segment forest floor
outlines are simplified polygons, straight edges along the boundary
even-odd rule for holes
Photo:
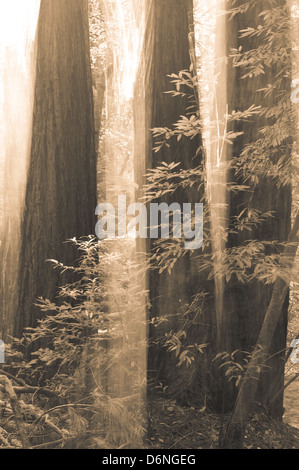
[[[217,449],[220,430],[229,418],[229,415],[222,416],[191,407],[178,406],[175,402],[161,397],[153,401],[151,412],[151,437],[149,444],[152,448],[169,449]],[[285,413],[282,422],[272,419],[265,410],[260,407],[252,414],[247,428],[244,445],[245,449],[299,449],[299,377],[285,389],[284,400]],[[291,306],[290,319],[288,327],[288,346],[296,338],[299,332],[299,283],[294,283],[291,296]],[[286,368],[286,383],[299,372],[299,363],[295,364],[289,359]]]
[[[169,449],[218,449],[219,434],[222,427],[227,421],[230,415],[220,416],[195,407],[185,407],[179,406],[173,401],[161,397],[153,401],[151,412],[151,437],[149,444],[152,448]],[[282,422],[275,420],[261,407],[257,407],[256,411],[252,414],[247,428],[244,445],[244,449],[299,449],[299,377],[284,390],[284,403],[285,411]],[[299,332],[299,283],[294,283],[292,287],[290,316],[288,328],[288,346],[297,336]],[[289,359],[286,366],[285,384],[299,373],[299,363],[294,363]]]
[[[149,439],[144,444],[144,448],[149,449],[173,450],[184,449],[219,449],[219,436],[222,428],[228,421],[230,414],[222,415],[211,413],[206,409],[193,406],[182,406],[158,393],[150,400],[149,407],[148,433]],[[271,418],[263,407],[257,405],[250,418],[246,431],[244,443],[244,449],[299,449],[299,429],[288,424]],[[80,438],[76,437],[67,442],[62,439],[57,440],[57,427],[48,420],[37,428],[36,410],[34,411],[32,405],[28,404],[26,408],[28,412],[26,419],[26,429],[35,430],[35,440],[30,448],[38,448],[53,449],[57,448],[78,449],[91,449],[96,448],[107,449],[112,447],[101,446],[105,441],[100,439],[100,443],[89,440],[87,434],[83,433]],[[20,448],[22,445],[18,437],[18,427],[21,422],[14,422],[13,414],[6,404],[6,411],[0,418],[0,448]]]
[[[284,404],[285,410],[284,421],[299,429],[299,376],[290,385],[286,387],[284,394]],[[287,344],[290,345],[292,341],[298,336],[299,332],[299,283],[293,283],[291,290],[290,303],[290,314],[288,328],[288,337]],[[289,382],[293,378],[299,373],[299,363],[294,363],[290,357],[286,365],[285,383]],[[299,361],[299,354],[297,354],[298,359]]]
[[[219,436],[231,414],[221,415],[209,412],[206,408],[197,407],[192,400],[193,406],[180,406],[176,401],[168,399],[162,391],[155,389],[149,401],[148,440],[143,447],[150,449],[219,449]],[[102,445],[103,439],[100,444],[86,444],[86,430],[80,419],[72,407],[63,419],[57,410],[56,421],[53,412],[50,416],[42,411],[49,409],[54,410],[46,396],[39,397],[40,409],[34,408],[31,403],[36,402],[36,388],[27,391],[27,395],[21,395],[19,400],[22,405],[24,414],[21,419],[16,420],[16,413],[2,396],[0,386],[0,448],[21,447],[19,428],[24,419],[23,427],[26,431],[30,429],[34,434],[31,440],[33,448],[62,448],[66,443],[65,436],[69,438],[64,429],[69,420],[76,423],[78,434],[85,436],[82,442],[83,448],[106,448],[93,446]],[[244,443],[244,449],[299,449],[299,377],[285,389],[284,400],[285,413],[282,422],[270,417],[265,408],[257,405],[250,417],[246,432]],[[291,300],[292,304],[288,332],[288,347],[299,331],[299,283],[296,288],[292,290]],[[285,380],[286,384],[299,373],[299,363],[293,363],[290,357],[287,363]],[[81,448],[81,441],[74,438],[66,448]],[[61,434],[62,438],[57,441],[57,433]],[[41,421],[40,416],[46,415],[45,419]],[[57,405],[56,409],[63,408]],[[63,426],[63,432],[59,427]]]
[[[227,422],[229,415],[222,416],[197,409],[194,407],[183,407],[179,406],[174,402],[163,398],[153,401],[151,412],[151,438],[148,445],[152,448],[167,449],[218,449],[219,434],[222,426]],[[299,429],[282,422],[275,420],[269,416],[270,415],[259,406],[251,416],[246,432],[244,444],[244,449],[299,449]]]

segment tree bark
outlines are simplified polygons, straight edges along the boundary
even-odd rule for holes
[[[245,285],[234,279],[226,287],[224,294],[225,316],[226,331],[223,332],[227,351],[231,352],[237,349],[250,351],[256,343],[272,294],[271,287],[255,281]],[[291,211],[291,185],[277,188],[273,179],[269,177],[264,177],[256,185],[251,184],[250,192],[245,194],[239,193],[231,195],[229,206],[229,220],[238,215],[246,207],[257,209],[263,212],[274,211],[276,216],[257,227],[250,232],[244,231],[229,237],[228,246],[233,247],[238,245],[247,240],[272,240],[285,241],[290,231]],[[229,62],[228,73],[228,92],[229,114],[234,110],[242,111],[249,108],[252,104],[271,107],[275,105],[272,99],[256,92],[275,80],[275,76],[278,71],[274,66],[267,68],[265,73],[255,77],[240,79],[245,70],[238,68],[234,68]],[[258,400],[271,408],[272,416],[281,417],[283,412],[283,393],[279,394],[274,402],[270,403],[269,391],[271,384],[276,383],[278,377],[283,378],[284,370],[284,363],[283,359],[286,342],[288,303],[288,295],[286,295],[272,343],[270,352],[273,357],[269,363],[271,369],[263,375],[259,383]],[[239,39],[239,31],[248,27],[257,27],[261,21],[258,13],[270,7],[268,0],[263,0],[253,7],[251,6],[246,13],[239,13],[227,22],[228,38],[228,49],[243,47],[242,52],[256,48],[260,43],[260,38],[251,38]],[[234,124],[234,129],[228,129],[245,133],[235,140],[231,150],[231,156],[239,156],[246,145],[256,140],[260,128],[270,123],[265,117],[254,117],[248,122],[238,122]],[[286,151],[289,158],[291,145],[287,151],[283,145],[274,158],[279,158]],[[284,90],[290,90],[290,77],[285,77],[283,86]],[[243,0],[230,3],[229,7],[237,7],[243,4]],[[243,181],[231,174],[232,181],[243,185]],[[282,0],[278,4],[282,5],[286,2]]]
[[[261,371],[267,360],[274,334],[282,314],[282,310],[288,290],[289,284],[286,280],[278,276],[274,285],[270,303],[268,307],[258,339],[257,344],[247,369],[240,388],[232,417],[226,429],[225,438],[226,443],[229,448],[237,449],[242,447],[249,412],[256,394],[261,376]],[[289,238],[289,242],[293,244],[286,247],[283,254],[288,260],[288,262],[293,262],[295,257],[299,240],[299,215],[297,215],[291,232]]]
[[[53,300],[60,285],[67,280],[53,270],[51,264],[44,261],[48,259],[55,259],[67,264],[74,264],[76,256],[73,247],[64,243],[68,238],[85,236],[94,233],[96,198],[96,158],[94,144],[94,127],[88,27],[88,0],[42,0],[38,27],[37,66],[31,154],[26,196],[26,206],[23,221],[21,259],[17,318],[15,322],[15,334],[20,335],[24,327],[33,326],[37,311],[33,305],[37,297],[42,296]]]
[[[169,148],[164,147],[157,153],[153,152],[153,142],[150,129],[157,127],[171,127],[181,116],[186,114],[187,100],[173,97],[165,92],[174,89],[168,75],[190,69],[190,47],[188,36],[193,24],[193,0],[153,0],[149,5],[147,15],[147,29],[144,50],[144,61],[141,65],[135,93],[136,152],[135,171],[139,187],[144,181],[143,176],[147,169],[156,167],[160,162],[181,162],[181,169],[191,169],[202,163],[202,154],[195,155],[201,144],[201,136],[191,141],[183,137],[180,142],[172,142]],[[204,276],[198,274],[197,265],[193,257],[188,254],[176,262],[170,274],[165,271],[159,275],[157,271],[150,271],[147,286],[150,293],[150,318],[168,315],[168,321],[157,328],[150,327],[149,335],[153,342],[171,330],[176,331],[180,328],[179,321],[176,315],[184,304],[190,302],[193,295],[211,287],[204,280]],[[176,362],[167,351],[154,346],[149,349],[149,371],[150,383],[163,382],[168,386],[168,391],[178,399],[183,399],[194,384],[196,374],[189,380],[180,375],[186,373],[175,366]],[[200,202],[202,195],[200,191],[188,189],[184,191],[177,191],[171,197],[163,198],[163,202],[193,203]],[[200,342],[204,329],[197,324],[189,334],[189,343]],[[153,239],[146,246],[141,244],[138,251],[145,249],[149,252],[153,247]],[[146,159],[142,156],[146,153]]]

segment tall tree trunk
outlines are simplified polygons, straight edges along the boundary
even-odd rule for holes
[[[41,4],[38,31],[37,67],[31,155],[26,196],[26,205],[23,223],[18,312],[15,324],[15,334],[20,335],[24,327],[32,325],[35,319],[35,309],[33,305],[38,296],[53,299],[62,280],[60,275],[52,269],[52,265],[44,260],[55,259],[67,264],[73,264],[75,260],[75,252],[71,246],[63,243],[73,237],[79,237],[94,233],[95,220],[94,215],[96,204],[96,157],[94,147],[94,128],[88,28],[88,0],[42,0]]]
[[[261,375],[261,371],[268,357],[274,333],[277,326],[288,289],[289,283],[284,279],[278,276],[275,283],[270,303],[265,316],[255,349],[240,388],[232,417],[228,424],[225,434],[225,447],[237,449],[242,447],[249,412],[257,391],[258,385]],[[284,255],[289,263],[294,261],[299,240],[299,215],[297,215],[289,239],[291,245],[285,248]]]
[[[193,23],[193,0],[153,0],[149,5],[147,16],[147,31],[144,49],[144,62],[141,66],[135,94],[136,96],[135,117],[137,137],[136,160],[135,170],[139,186],[146,169],[156,167],[159,162],[181,162],[181,169],[191,169],[202,163],[202,154],[195,155],[201,143],[201,136],[192,141],[183,137],[180,142],[172,142],[169,149],[165,147],[157,153],[153,152],[153,142],[150,129],[157,127],[171,127],[182,115],[186,114],[187,100],[173,97],[164,92],[174,89],[167,75],[190,69],[190,46],[188,35]],[[180,328],[177,314],[184,303],[190,303],[192,296],[206,288],[202,276],[198,276],[196,261],[188,254],[176,262],[170,274],[166,271],[160,274],[156,270],[149,273],[148,286],[151,306],[150,311],[151,318],[168,314],[168,321],[157,327],[150,328],[149,335],[152,340],[156,340],[171,330],[176,331]],[[169,353],[154,346],[149,350],[149,372],[150,380],[162,382],[168,386],[168,391],[178,398],[183,398],[196,380],[196,372],[189,380],[180,376],[180,370],[172,359]],[[202,192],[188,189],[184,191],[177,191],[171,197],[163,198],[163,202],[193,203],[201,201]],[[204,330],[198,325],[194,325],[189,342],[199,342]],[[147,250],[153,249],[153,239],[148,243]],[[143,111],[137,103],[143,101]],[[145,148],[146,160],[141,157]]]
[[[31,1],[18,5],[17,11],[13,10],[16,5],[1,3],[1,20],[6,27],[2,34],[0,45],[0,79],[1,83],[0,90],[0,193],[0,337],[7,342],[13,334],[17,303],[18,275],[19,271],[21,226],[24,208],[28,166],[30,154],[35,79],[36,57],[36,34],[39,11],[39,1]]]
[[[228,352],[238,349],[250,351],[255,345],[272,295],[273,286],[255,282],[245,285],[234,279],[226,288],[224,296],[227,329],[224,333]],[[249,207],[265,212],[270,211],[275,211],[275,217],[252,230],[252,232],[244,231],[229,238],[229,247],[237,246],[245,240],[271,240],[286,241],[290,228],[291,204],[291,186],[285,186],[278,189],[272,177],[264,177],[256,184],[251,186],[251,191],[247,193],[232,194],[229,207],[229,217],[238,216],[244,208]],[[229,114],[234,110],[247,110],[251,105],[274,106],[273,98],[268,98],[256,91],[275,81],[275,76],[278,71],[275,66],[267,67],[266,72],[256,77],[241,79],[244,72],[241,67],[234,68],[229,62],[228,77],[228,90]],[[271,413],[277,417],[281,417],[283,410],[283,397],[282,392],[270,406],[269,388],[279,381],[283,382],[284,368],[284,352],[286,345],[287,317],[288,309],[288,296],[286,296],[273,338],[270,349],[269,371],[262,376],[257,397],[260,402],[271,407]],[[259,14],[262,10],[271,8],[267,0],[263,0],[252,6],[244,13],[237,14],[228,20],[228,49],[243,47],[242,51],[252,50],[262,43],[260,38],[251,38],[239,39],[239,31],[249,27],[257,27],[261,21]],[[247,122],[237,122],[233,130],[245,133],[235,141],[231,151],[233,156],[239,156],[246,145],[254,141],[259,137],[258,130],[271,122],[263,117],[254,117]],[[285,141],[274,157],[278,159],[286,151],[290,154],[290,150],[284,150]],[[283,84],[284,91],[290,90],[290,79],[286,77]],[[237,7],[243,4],[243,0],[231,2],[229,6]],[[244,182],[232,175],[233,180],[240,184]],[[282,5],[286,2],[282,0],[278,4]]]

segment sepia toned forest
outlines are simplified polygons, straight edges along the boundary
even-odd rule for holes
[[[297,0],[22,0],[11,0],[10,6],[0,5],[0,264],[0,449],[145,449],[149,450],[202,449],[299,449],[299,281],[298,264],[299,220],[298,148],[299,56],[299,5]]]

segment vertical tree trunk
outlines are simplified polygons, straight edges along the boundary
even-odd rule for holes
[[[275,283],[270,303],[266,312],[255,350],[247,369],[239,391],[234,411],[231,419],[226,429],[225,438],[225,447],[237,449],[242,447],[248,416],[251,406],[256,394],[261,374],[261,370],[267,359],[275,330],[276,329],[288,289],[288,282],[278,276]],[[289,242],[293,244],[285,248],[284,255],[289,262],[292,263],[296,255],[299,238],[299,215],[297,215],[291,232],[289,238]]]
[[[15,11],[15,4],[2,2],[0,6],[1,26],[0,55],[0,142],[0,286],[0,337],[7,342],[13,334],[17,304],[18,275],[19,271],[21,226],[24,209],[28,166],[30,156],[36,61],[36,34],[40,4],[39,0],[30,0],[17,6],[19,10]]]
[[[226,308],[226,320],[227,330],[224,334],[226,338],[226,347],[231,351],[240,349],[249,351],[256,343],[271,298],[273,287],[256,282],[244,285],[236,280],[228,285],[225,292],[224,300]],[[291,202],[291,190],[289,186],[278,188],[271,177],[260,180],[258,184],[251,186],[251,191],[245,194],[240,193],[231,195],[229,210],[230,219],[238,214],[247,206],[263,211],[275,211],[275,217],[271,220],[262,224],[249,233],[244,231],[229,238],[229,247],[237,246],[247,239],[286,241],[290,228]],[[251,105],[274,106],[273,98],[268,98],[256,91],[275,81],[275,76],[278,71],[274,66],[266,68],[265,74],[252,78],[240,79],[245,70],[234,68],[229,62],[228,76],[229,114],[234,110],[247,110]],[[286,341],[288,302],[286,297],[269,352],[273,357],[267,364],[272,368],[261,378],[257,399],[266,405],[270,405],[269,389],[279,380],[283,382],[284,366],[284,353]],[[261,21],[258,13],[270,7],[269,2],[265,0],[252,7],[245,13],[239,13],[228,21],[228,49],[243,46],[242,52],[256,48],[262,41],[258,38],[247,38],[239,40],[239,31],[248,27],[257,27]],[[234,131],[241,131],[245,134],[234,141],[231,152],[233,156],[239,156],[247,143],[254,142],[259,136],[257,130],[270,122],[261,117],[255,117],[246,122],[236,122]],[[282,403],[283,398],[282,392],[271,406],[271,411],[274,416],[281,417],[283,408]],[[283,85],[284,91],[290,90],[290,79],[286,77]],[[284,149],[285,141],[274,158],[279,158],[285,151],[290,152]],[[237,7],[244,3],[244,1],[230,2],[230,6]],[[286,2],[281,0],[278,4],[282,5]],[[281,99],[277,94],[276,100]],[[243,184],[239,178],[238,183]]]
[[[181,168],[190,169],[199,165],[203,159],[201,153],[196,156],[196,152],[201,144],[201,136],[193,140],[182,138],[180,142],[172,142],[169,149],[165,147],[160,151],[154,154],[150,128],[159,127],[171,127],[182,115],[186,114],[187,100],[173,97],[164,92],[174,89],[168,75],[190,68],[190,60],[188,36],[193,24],[193,0],[153,0],[149,5],[147,16],[147,31],[144,49],[144,62],[140,69],[140,73],[135,95],[136,105],[135,119],[138,145],[135,150],[136,158],[135,170],[138,183],[142,183],[142,177],[146,169],[156,167],[159,162],[181,162]],[[156,340],[170,330],[177,331],[180,327],[176,315],[184,303],[190,303],[192,296],[205,288],[203,277],[198,275],[196,263],[189,254],[178,260],[170,274],[165,271],[161,274],[156,271],[150,271],[148,282],[151,306],[150,310],[151,318],[169,314],[168,321],[157,328],[150,328],[149,334],[150,338]],[[179,378],[180,370],[176,366],[176,361],[172,361],[169,353],[153,346],[149,352],[149,371],[150,379],[161,381],[168,385],[168,390],[178,398],[182,398],[192,385],[186,378]],[[171,197],[163,198],[163,202],[193,203],[201,201],[202,192],[188,189],[184,191],[177,191]],[[192,331],[194,342],[200,342],[201,330],[197,324]],[[138,105],[144,98],[143,111],[140,111]],[[148,244],[147,250],[153,249],[153,239]],[[146,161],[142,156],[145,148]]]
[[[75,260],[73,247],[63,244],[69,238],[82,236],[94,233],[95,220],[94,215],[96,204],[96,159],[94,147],[94,127],[88,29],[88,0],[42,0],[41,4],[38,33],[37,67],[31,157],[28,179],[25,211],[22,232],[22,243],[19,288],[19,306],[15,326],[15,334],[21,334],[23,328],[34,323],[35,315],[34,302],[38,295],[53,299],[61,282],[61,277],[45,260],[54,258],[64,263],[73,264]]]

